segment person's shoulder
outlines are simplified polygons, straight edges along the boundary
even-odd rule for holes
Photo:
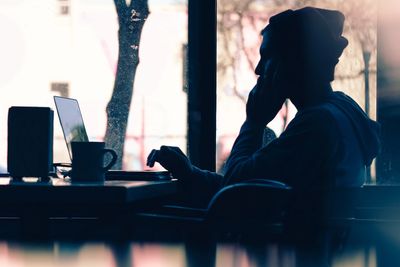
[[[330,112],[330,107],[329,103],[325,102],[311,107],[310,107],[298,112],[298,114],[303,116],[306,117],[312,116],[317,118],[321,117],[328,116]]]
[[[299,122],[297,123],[307,124],[309,123],[313,125],[329,126],[333,121],[334,123],[334,116],[332,115],[331,106],[327,103],[322,103],[322,104],[314,106],[298,112],[295,118],[295,120]]]
[[[338,138],[333,135],[338,131],[337,124],[332,114],[329,109],[329,107],[324,104],[320,104],[322,105],[317,105],[298,112],[293,120],[289,124],[286,129],[281,136],[303,135],[305,134],[311,137],[320,136],[324,136],[325,139],[334,139]]]
[[[312,140],[315,145],[326,147],[330,147],[337,142],[338,136],[337,137],[338,128],[337,124],[334,118],[327,105],[323,104],[314,106],[298,112],[296,116],[290,123],[286,129],[282,134],[281,137],[285,138],[286,137],[294,136]]]
[[[291,138],[295,137],[301,147],[301,143],[308,144],[312,144],[311,147],[318,147],[322,150],[327,147],[332,147],[336,143],[338,138],[337,134],[338,130],[337,125],[332,115],[329,111],[329,108],[324,105],[318,105],[298,112],[296,116],[290,123],[287,127],[285,131],[281,134],[280,138]]]

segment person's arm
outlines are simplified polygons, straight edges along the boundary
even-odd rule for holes
[[[187,188],[191,192],[197,195],[196,198],[199,199],[203,199],[203,202],[206,203],[223,187],[223,176],[220,174],[206,170],[201,169],[195,166],[192,166],[192,171],[190,176],[182,178],[181,179],[183,187]]]
[[[216,192],[222,188],[223,182],[223,176],[217,173],[206,170],[203,170],[191,164],[190,160],[187,157],[178,147],[168,146],[161,146],[160,149],[153,149],[148,157],[147,164],[149,167],[153,167],[155,162],[159,162],[164,168],[171,172],[172,176],[178,179],[181,187],[184,191],[196,196],[197,199],[209,200]]]
[[[258,124],[251,123],[250,121],[246,120],[241,127],[240,132],[234,143],[233,147],[224,168],[225,172],[225,177],[229,170],[230,170],[240,162],[247,159],[258,150],[262,147],[262,143],[264,127]]]
[[[329,157],[337,146],[336,140],[332,134],[332,126],[329,115],[323,112],[315,112],[296,117],[283,134],[265,147],[261,148],[262,129],[246,121],[243,125],[240,133],[234,145],[230,156],[226,164],[224,180],[224,185],[240,182],[247,180],[260,178],[277,180],[295,185],[306,180],[315,177],[314,173],[320,172]],[[296,181],[296,177],[304,180]]]

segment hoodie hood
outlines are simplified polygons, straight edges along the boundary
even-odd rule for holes
[[[363,153],[365,166],[369,166],[374,158],[376,157],[380,150],[380,125],[376,122],[370,119],[367,115],[355,101],[351,98],[342,92],[335,92],[329,98],[328,102],[334,105],[346,115],[349,119],[358,139]]]

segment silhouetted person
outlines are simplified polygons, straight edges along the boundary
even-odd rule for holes
[[[299,10],[288,10],[271,17],[269,23],[261,33],[263,38],[260,50],[261,58],[255,71],[259,77],[255,86],[250,92],[246,107],[246,117],[226,164],[224,174],[213,173],[194,167],[178,147],[164,146],[151,152],[148,159],[148,165],[153,167],[154,161],[158,162],[180,180],[184,190],[206,202],[213,194],[226,185],[257,178],[272,179],[282,181],[295,189],[349,187],[357,187],[362,185],[366,178],[366,168],[376,156],[379,149],[378,124],[368,118],[361,108],[348,96],[341,92],[333,92],[330,84],[334,79],[334,69],[348,41],[342,36],[344,17],[341,12],[307,7]],[[263,131],[265,127],[276,115],[284,102],[288,98],[296,107],[298,111],[295,117],[280,136],[262,148]]]

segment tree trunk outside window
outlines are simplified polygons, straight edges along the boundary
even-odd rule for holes
[[[139,63],[139,46],[143,26],[149,14],[148,0],[132,0],[128,3],[124,0],[114,0],[115,5],[118,17],[119,27],[118,35],[119,45],[119,51],[116,75],[112,95],[106,109],[107,115],[107,124],[105,138],[106,146],[115,150],[118,155],[118,160],[112,169],[122,169],[123,152],[130,108],[133,92],[133,88],[137,67]]]

